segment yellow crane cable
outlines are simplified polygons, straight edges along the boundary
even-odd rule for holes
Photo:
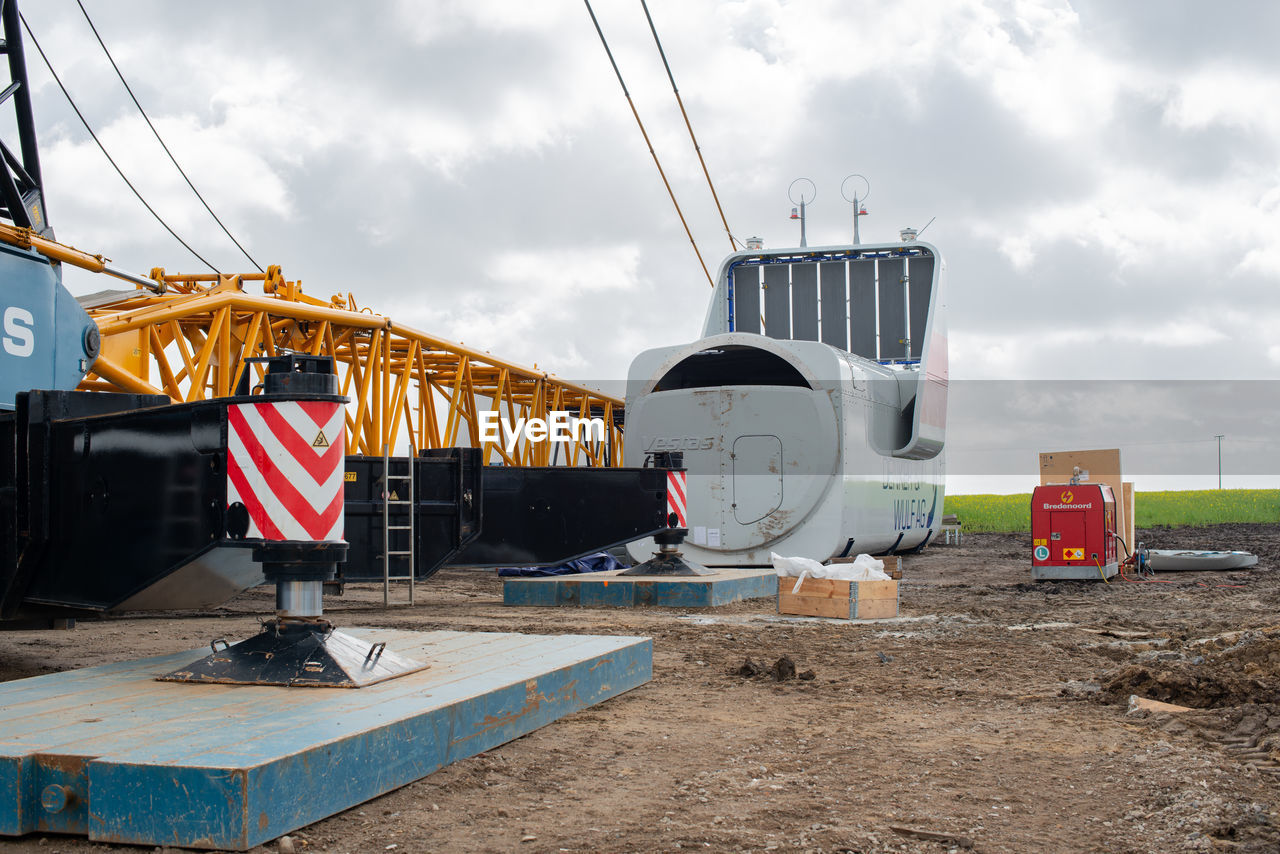
[[[709,284],[714,288],[714,283],[711,277],[675,196],[646,131],[605,38],[589,1],[584,0],[586,7],[630,107],[669,195]]]
[[[658,50],[672,86],[674,94],[680,109],[715,203],[723,225],[731,244],[731,250],[736,251],[740,247],[733,235],[729,226],[695,135],[661,43],[655,25],[648,9],[646,0],[641,0],[642,7],[646,16]]]

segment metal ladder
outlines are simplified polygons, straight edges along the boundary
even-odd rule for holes
[[[384,607],[390,606],[390,582],[405,580],[409,581],[409,605],[415,605],[414,550],[415,539],[414,486],[414,460],[412,456],[406,459],[408,475],[391,475],[390,468],[389,446],[383,445],[383,491],[383,567]],[[408,550],[390,550],[391,531],[407,531],[409,543]],[[407,509],[408,525],[391,525],[392,506]],[[391,560],[401,558],[407,559],[408,573],[403,575],[391,575]],[[407,487],[407,498],[391,499],[393,480],[405,483]]]

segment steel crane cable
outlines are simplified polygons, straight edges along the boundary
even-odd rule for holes
[[[96,28],[81,0],[76,0],[87,22],[125,89],[168,157],[206,210],[228,237],[254,266],[260,272],[266,272],[232,234],[219,217],[214,213],[205,199],[194,186],[191,180],[182,168],[162,138],[123,75]]]
[[[586,7],[630,107],[669,195],[693,248],[709,284],[714,288],[714,283],[693,237],[689,227],[645,129],[613,56],[589,1],[584,0]]]
[[[673,75],[645,0],[641,0],[642,7],[646,16],[658,50],[672,86],[673,92],[679,106],[712,195],[726,232],[731,242],[731,249],[735,251],[739,248],[739,243],[734,237],[729,226],[703,156],[692,127]]]
[[[63,84],[25,19],[20,12],[20,18],[24,28],[53,78],[89,134],[117,173],[139,200],[159,223],[181,244],[193,255],[209,268],[221,276],[221,272],[183,240],[150,205],[127,177],[103,145]]]

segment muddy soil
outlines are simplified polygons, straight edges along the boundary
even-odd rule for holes
[[[383,609],[380,588],[352,589],[325,604],[341,626],[642,635],[654,638],[654,680],[635,690],[295,833],[295,852],[614,852],[682,850],[852,852],[1280,852],[1280,524],[1139,531],[1149,547],[1245,549],[1260,556],[1257,568],[1238,572],[1165,574],[1161,583],[1030,582],[1030,540],[1020,535],[966,535],[961,546],[938,545],[904,559],[900,620],[865,623],[778,618],[768,599],[702,610],[505,608],[499,580],[490,573],[447,570],[418,591],[418,606]],[[248,636],[273,605],[269,592],[257,589],[212,614],[82,621],[72,632],[0,632],[0,678],[9,679],[200,646],[213,637]],[[0,843],[2,851],[146,851],[51,835]],[[1179,713],[1128,712],[1134,694],[1191,708]],[[274,841],[258,851],[287,849]]]

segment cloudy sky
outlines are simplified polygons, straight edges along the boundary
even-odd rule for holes
[[[1280,343],[1280,61],[1274,51],[1280,5],[1165,0],[1118,4],[1101,0],[942,0],[896,3],[843,0],[648,1],[734,235],[779,247],[798,243],[786,188],[803,175],[818,187],[808,220],[809,245],[848,242],[851,218],[840,182],[855,171],[871,180],[863,241],[891,240],[902,226],[922,227],[948,260],[952,403],[948,449],[953,488],[1028,489],[1036,477],[1036,451],[1118,446],[1139,488],[1217,486],[1217,434],[1222,434],[1225,486],[1280,486],[1276,431]],[[83,0],[110,50],[194,183],[260,264],[277,263],[316,296],[343,292],[399,321],[579,380],[618,380],[637,351],[696,338],[709,290],[582,3],[493,0],[172,3],[155,0]],[[138,272],[205,269],[153,221],[103,160],[28,44],[50,219],[60,239]],[[27,1],[25,16],[89,121],[144,195],[188,242],[222,271],[251,269],[172,170],[113,73],[74,0]],[[711,271],[730,249],[638,1],[595,0],[596,14]],[[109,286],[92,275],[67,276],[76,294]]]

